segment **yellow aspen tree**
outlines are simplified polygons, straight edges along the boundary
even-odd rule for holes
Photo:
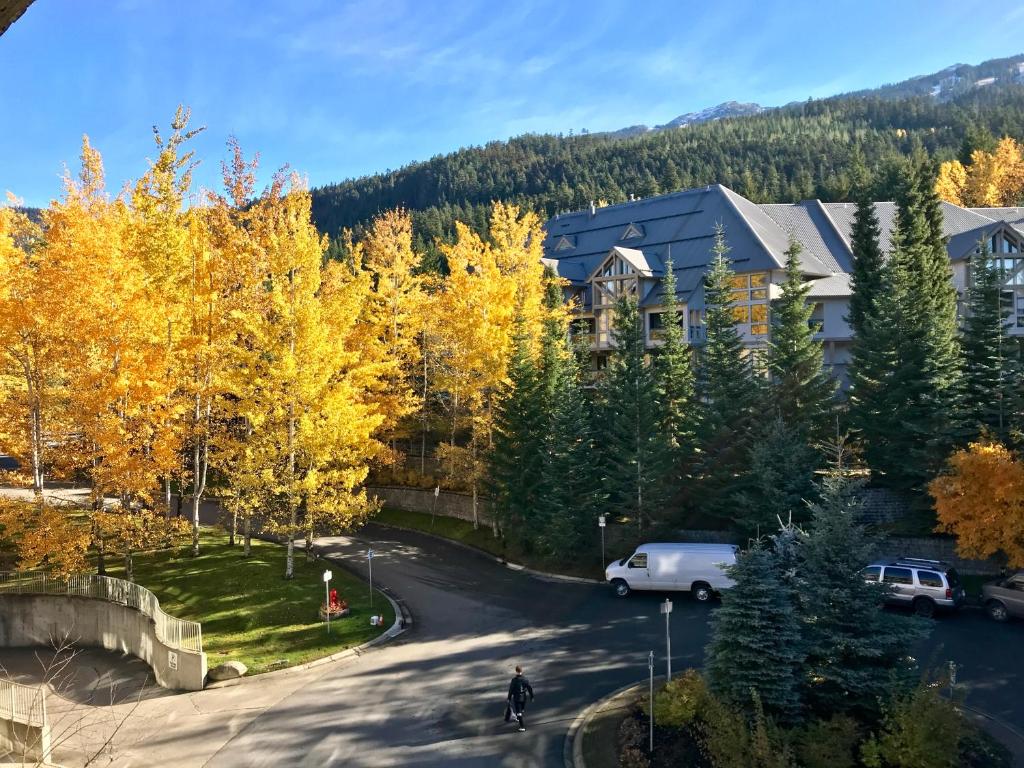
[[[943,162],[940,166],[935,187],[936,194],[943,200],[959,206],[965,206],[964,196],[967,179],[967,171],[959,160]]]
[[[0,207],[0,451],[16,457],[22,467],[30,470],[33,490],[42,499],[47,468],[52,465],[49,446],[58,437],[61,430],[58,423],[62,394],[63,356],[57,312],[55,287],[49,284],[54,276],[40,256],[41,230],[23,214],[8,206]]]
[[[23,570],[43,568],[59,578],[85,572],[89,567],[86,555],[91,540],[89,527],[63,509],[47,504],[30,503],[6,498],[0,498],[0,528],[5,538],[13,543],[18,560],[17,567]]]
[[[195,343],[201,335],[195,324],[196,256],[193,252],[196,242],[183,206],[192,184],[193,152],[183,150],[183,146],[203,129],[189,129],[190,111],[179,105],[171,122],[171,132],[165,137],[155,125],[153,131],[158,154],[131,190],[132,225],[128,234],[129,258],[139,263],[146,276],[149,305],[164,321],[165,367],[163,372],[167,393],[158,403],[160,411],[152,416],[157,430],[153,442],[154,457],[163,469],[164,515],[170,518],[172,477],[183,475],[180,447],[186,437],[192,439],[200,430],[196,423],[202,417],[195,414],[193,387],[177,387],[179,375],[187,384],[194,385]],[[198,519],[194,519],[194,549],[198,555]],[[203,473],[193,465],[189,468],[193,475]]]
[[[938,523],[936,531],[957,535],[957,551],[964,557],[985,558],[1001,552],[1005,554],[1011,567],[1024,567],[1024,462],[999,442],[982,440],[954,453],[948,461],[948,472],[934,479],[928,488],[935,501]]]
[[[474,525],[479,526],[478,498],[488,453],[493,447],[494,400],[500,385],[506,380],[517,316],[535,344],[539,338],[544,317],[543,296],[542,233],[539,220],[533,213],[521,214],[516,206],[494,203],[490,222],[488,242],[484,242],[462,223],[456,224],[457,236],[454,245],[442,247],[451,271],[435,301],[443,357],[438,376],[451,401],[451,427],[449,443],[438,448],[439,457],[446,466],[449,476],[461,480],[469,487],[473,500]],[[468,446],[459,446],[456,440],[460,427],[468,430]]]
[[[368,319],[377,327],[389,371],[387,375],[387,385],[381,395],[381,410],[387,420],[381,428],[390,447],[389,464],[399,461],[396,444],[398,438],[411,436],[406,418],[417,410],[420,404],[412,385],[418,373],[422,355],[421,346],[424,296],[421,276],[417,274],[422,258],[413,248],[411,215],[406,211],[398,209],[385,212],[374,219],[365,238],[356,248],[354,261],[363,265],[372,275],[372,292],[367,303]]]

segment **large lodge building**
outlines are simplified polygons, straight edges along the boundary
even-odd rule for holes
[[[720,184],[556,216],[546,222],[545,261],[570,283],[568,293],[577,300],[580,318],[589,325],[596,368],[602,368],[612,345],[612,316],[615,300],[625,294],[636,295],[643,317],[648,346],[656,347],[662,322],[662,283],[667,259],[672,260],[677,286],[677,300],[686,337],[694,344],[702,343],[704,311],[703,278],[709,267],[716,224],[723,227],[734,272],[735,313],[746,345],[754,349],[764,345],[769,335],[768,303],[780,295],[790,235],[804,247],[800,259],[814,305],[812,320],[824,345],[825,363],[840,380],[845,380],[852,333],[847,321],[852,262],[851,233],[855,210],[854,203],[823,203],[815,199],[794,204],[756,204]],[[963,208],[944,202],[942,206],[953,279],[963,301],[969,278],[969,258],[986,239],[992,252],[1004,258],[1005,290],[1011,310],[1010,334],[1024,336],[1024,208]],[[883,202],[874,204],[882,232],[882,249],[887,252],[896,205]]]

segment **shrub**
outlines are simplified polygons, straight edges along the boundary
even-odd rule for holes
[[[965,732],[963,719],[950,702],[940,697],[936,688],[922,685],[908,695],[896,697],[883,710],[884,715],[881,732],[871,737],[862,748],[862,761],[867,768],[957,768],[960,764],[960,741]]]
[[[709,696],[707,686],[702,676],[696,670],[688,669],[684,674],[670,681],[656,694],[654,703],[655,723],[662,727],[684,728],[689,726],[700,716]]]
[[[793,754],[784,732],[765,716],[761,702],[756,692],[752,691],[753,717],[749,722],[743,713],[733,709],[709,694],[706,702],[701,729],[703,749],[715,768],[794,768]]]
[[[848,716],[839,715],[827,720],[819,720],[811,722],[794,732],[794,744],[797,761],[802,768],[856,768],[858,748],[862,735],[857,722]]]
[[[966,731],[960,741],[959,748],[959,765],[965,768],[1013,768],[1013,758],[1009,750],[990,735],[976,726],[968,724],[964,726]]]
[[[647,752],[649,734],[643,714],[639,708],[635,708],[633,712],[623,720],[619,728],[618,738],[619,754],[619,765],[623,768],[648,768],[650,761]]]

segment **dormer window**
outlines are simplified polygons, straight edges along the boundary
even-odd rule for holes
[[[638,225],[631,222],[626,228],[620,238],[621,241],[624,241],[644,237],[644,231],[642,225]]]
[[[575,238],[567,235],[563,235],[558,240],[554,248],[555,251],[563,251],[570,250],[575,248]]]

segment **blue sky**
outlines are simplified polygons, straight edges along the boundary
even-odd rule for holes
[[[696,2],[689,0],[515,2],[400,0],[349,2],[342,0],[38,0],[0,39],[0,190],[11,190],[29,205],[44,205],[59,193],[63,166],[75,164],[83,132],[104,155],[111,188],[140,175],[153,151],[151,125],[167,125],[178,102],[192,106],[194,123],[208,128],[193,145],[202,160],[196,182],[216,187],[226,137],[236,135],[247,152],[259,151],[264,172],[288,163],[317,185],[396,167],[464,146],[531,132],[591,131],[665,122],[679,114],[733,99],[773,105],[896,81],[961,62],[971,63],[1024,51],[1014,30],[1024,24],[1024,3],[960,0]]]

